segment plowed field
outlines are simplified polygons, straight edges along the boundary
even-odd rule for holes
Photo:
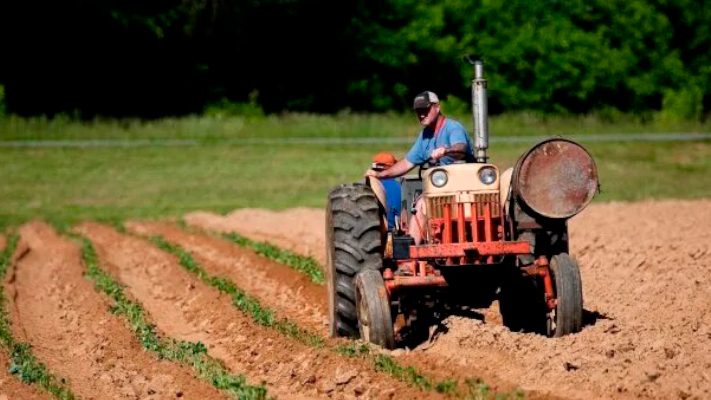
[[[129,221],[125,231],[90,221],[71,229],[91,241],[101,268],[122,286],[127,298],[140,305],[159,337],[201,344],[229,373],[243,376],[250,385],[265,385],[268,395],[281,399],[335,398],[396,399],[446,398],[415,376],[373,362],[384,355],[425,375],[432,383],[479,378],[501,392],[521,388],[527,398],[711,399],[711,223],[711,200],[594,204],[570,222],[571,250],[581,264],[584,289],[586,325],[581,333],[558,339],[511,332],[502,325],[495,302],[492,308],[479,310],[480,318],[449,317],[429,340],[415,348],[376,353],[368,357],[349,357],[336,351],[343,342],[327,340],[326,289],[299,272],[209,232],[236,232],[257,241],[265,241],[324,262],[324,212],[313,208],[281,211],[241,210],[225,216],[195,212],[184,217],[190,229],[171,222]],[[81,245],[42,222],[31,222],[19,228],[20,241],[3,284],[13,338],[30,345],[33,355],[59,377],[67,379],[67,386],[77,397],[89,399],[230,398],[190,367],[147,351],[126,319],[112,311],[115,304],[87,278]],[[49,398],[34,385],[29,387],[7,372],[10,365],[5,352],[0,352],[0,398]],[[6,245],[6,238],[0,235],[0,250]]]
[[[481,310],[482,319],[451,317],[444,321],[446,330],[414,349],[391,352],[399,361],[454,377],[478,376],[502,387],[517,385],[531,395],[556,396],[581,399],[598,398],[711,399],[711,274],[711,200],[595,204],[570,221],[571,251],[581,264],[587,324],[581,333],[558,339],[548,339],[534,334],[512,333],[501,325],[496,303],[489,309]],[[185,219],[190,226],[225,232],[235,231],[254,240],[263,240],[324,261],[324,211],[311,209],[295,209],[286,211],[240,210],[226,216],[203,213],[188,214]],[[275,288],[282,286],[296,294],[283,301],[263,288],[252,290],[274,301],[274,307],[294,320],[316,328],[325,317],[324,309],[325,288],[274,273],[262,282],[265,286]],[[134,227],[167,234],[174,230],[174,239],[213,261],[216,268],[221,258],[225,273],[235,256],[190,238],[174,228],[144,224]],[[269,268],[258,268],[264,275]]]

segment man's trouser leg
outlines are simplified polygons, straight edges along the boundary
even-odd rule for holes
[[[422,231],[425,229],[425,211],[424,198],[421,196],[416,200],[415,213],[410,219],[409,224],[409,235],[414,238],[415,244],[417,245],[421,244],[424,239],[425,232]]]

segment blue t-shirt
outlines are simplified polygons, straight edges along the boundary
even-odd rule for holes
[[[395,226],[395,216],[400,215],[401,209],[401,190],[400,183],[395,179],[384,179],[380,181],[383,185],[386,192],[387,214],[388,228],[391,229]]]
[[[449,148],[458,143],[466,143],[466,153],[473,154],[472,146],[467,133],[460,123],[442,116],[445,119],[438,132],[431,128],[425,127],[421,132],[413,146],[405,158],[414,165],[420,165],[425,163],[429,159],[432,152],[436,149],[442,147]],[[440,159],[438,165],[444,165],[450,164],[456,160],[446,155]]]

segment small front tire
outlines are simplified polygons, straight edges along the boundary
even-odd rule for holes
[[[358,322],[361,339],[373,343],[387,349],[393,349],[395,345],[393,322],[390,306],[390,301],[381,273],[376,270],[364,270],[357,274],[355,281],[356,291],[356,301]]]
[[[576,261],[567,253],[560,253],[552,258],[550,264],[550,268],[556,292],[556,309],[549,313],[547,333],[549,337],[561,337],[569,334],[581,332],[583,323],[583,306],[582,283],[579,267]]]

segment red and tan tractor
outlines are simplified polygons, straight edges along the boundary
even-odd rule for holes
[[[488,137],[487,86],[481,61],[475,61],[472,85],[475,158],[443,166],[420,168],[419,175],[401,177],[402,215],[388,228],[385,192],[379,180],[370,178],[366,183],[343,184],[329,192],[326,229],[328,262],[326,268],[331,336],[359,338],[390,349],[424,335],[432,322],[447,315],[478,315],[475,309],[487,307],[498,300],[503,323],[513,331],[535,332],[554,337],[580,332],[583,325],[582,283],[578,263],[569,255],[567,220],[585,208],[600,189],[595,161],[582,146],[564,138],[552,138],[538,143],[520,157],[514,167],[502,172],[487,160]],[[424,200],[423,237],[419,244],[409,235],[407,226],[419,196]]]

